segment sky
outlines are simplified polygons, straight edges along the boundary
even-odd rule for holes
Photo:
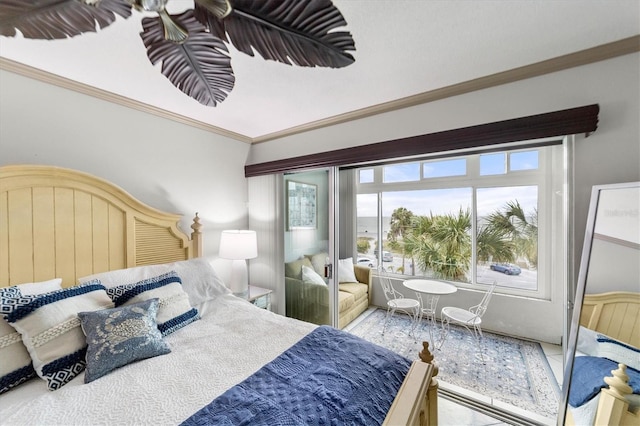
[[[457,213],[462,205],[463,210],[471,207],[472,188],[392,192],[383,193],[383,216],[390,216],[395,208],[404,207],[416,215],[428,215],[432,213],[436,215],[451,213]],[[532,213],[537,206],[537,186],[522,186],[520,187],[478,188],[477,192],[478,216],[485,216],[504,206],[506,202],[517,200],[527,213]],[[360,194],[358,198],[358,217],[377,216],[377,194]]]
[[[470,208],[472,203],[472,187],[458,188],[387,192],[383,192],[383,216],[389,217],[396,208],[404,207],[417,215],[438,215],[458,212],[460,208]],[[518,201],[528,215],[537,208],[538,191],[536,186],[511,186],[507,187],[477,188],[477,202],[478,216],[485,216],[501,208],[509,201]],[[477,174],[481,176],[500,175],[515,171],[538,169],[538,152],[534,150],[508,153],[480,154]],[[422,163],[422,178],[431,178],[464,176],[468,173],[466,159],[451,159]],[[384,183],[420,181],[420,162],[414,162],[385,166],[383,179]],[[377,196],[373,194],[358,194],[358,217],[377,216]],[[366,182],[366,175],[360,174],[361,182]],[[373,179],[372,172],[368,179]]]

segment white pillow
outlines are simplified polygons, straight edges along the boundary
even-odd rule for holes
[[[6,392],[24,382],[36,376],[28,350],[24,345],[20,334],[0,316],[0,360],[0,394]],[[45,293],[61,289],[61,285],[62,279],[58,278],[42,282],[19,284],[16,286],[22,295],[33,295]]]
[[[182,288],[188,294],[190,304],[195,307],[220,295],[229,294],[230,290],[226,287],[209,262],[204,258],[195,258],[190,260],[154,265],[149,265],[111,271],[95,274],[80,278],[78,282],[82,283],[97,279],[107,288],[111,288],[128,283],[133,283],[152,278],[173,271],[182,279]]]
[[[597,356],[598,346],[597,337],[598,333],[593,330],[587,328],[580,325],[577,338],[576,350],[584,355],[591,356]]]
[[[339,259],[338,264],[338,275],[339,283],[356,283],[358,282],[355,276],[353,261],[352,257],[344,259]]]
[[[62,278],[55,278],[50,280],[40,282],[19,284],[15,286],[20,290],[22,295],[35,295],[42,294],[50,292],[61,289]]]
[[[315,270],[303,264],[302,269],[302,278],[303,282],[308,283],[322,285],[326,285],[324,280],[319,274],[315,272]]]
[[[316,273],[320,274],[324,273],[325,264],[328,262],[328,253],[324,252],[311,255],[305,255],[311,262],[313,268]]]

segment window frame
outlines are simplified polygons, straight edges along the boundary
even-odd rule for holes
[[[476,196],[478,188],[489,188],[537,185],[538,191],[538,249],[537,290],[530,290],[499,286],[496,291],[502,294],[540,299],[550,299],[552,292],[551,284],[553,280],[553,257],[562,257],[562,250],[546,250],[554,244],[552,229],[563,224],[562,203],[547,202],[552,200],[559,184],[564,180],[559,177],[554,179],[551,172],[559,166],[562,167],[562,140],[556,145],[524,146],[503,146],[499,151],[494,149],[486,152],[460,153],[443,157],[427,157],[406,159],[407,163],[420,162],[420,179],[415,181],[383,183],[383,168],[390,164],[368,165],[360,167],[374,170],[374,181],[367,183],[361,183],[356,178],[355,187],[355,194],[377,194],[378,208],[378,244],[382,245],[384,239],[380,217],[382,210],[381,193],[414,190],[448,189],[467,187],[472,188],[472,255],[470,271],[471,283],[453,282],[460,288],[478,289],[486,287],[486,283],[477,283],[477,254],[476,243],[477,225]],[[457,158],[467,158],[466,174],[443,177],[424,177],[424,163]],[[480,175],[480,154],[506,152],[505,173],[497,175]],[[534,150],[538,152],[538,169],[510,170],[510,158],[512,153],[520,153]],[[399,278],[409,278],[411,275],[391,273]],[[554,208],[562,210],[556,214],[552,213]]]

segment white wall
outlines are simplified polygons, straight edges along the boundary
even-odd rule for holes
[[[575,256],[574,263],[578,268],[592,185],[640,180],[640,54],[636,53],[539,77],[467,94],[300,134],[252,146],[249,158],[251,164],[430,133],[593,104],[600,104],[599,129],[586,139],[583,134],[576,137],[574,173],[575,215],[569,221],[575,228],[575,240],[572,245]],[[495,297],[486,318],[487,328],[517,334],[525,330],[534,338],[558,343],[562,332],[563,317],[562,313],[563,291],[562,286],[556,286],[551,300],[532,303],[525,299]],[[458,294],[456,303],[467,304],[478,295],[470,294]],[[536,318],[535,327],[525,321],[517,321],[528,316]]]
[[[578,265],[592,185],[640,180],[640,54],[632,54],[593,64],[468,94],[252,146],[210,133],[0,70],[0,165],[18,163],[47,164],[83,170],[116,183],[136,197],[155,208],[185,214],[181,227],[187,231],[194,211],[200,212],[205,228],[205,255],[217,257],[219,234],[222,229],[247,227],[247,185],[243,169],[248,154],[250,164],[451,129],[597,103],[601,106],[599,128],[591,137],[577,136],[575,157],[575,216],[571,221],[576,230],[575,257]],[[550,302],[528,305],[539,320],[536,329],[541,340],[557,341],[562,320],[556,315],[545,315],[549,303],[554,313],[561,298],[559,289]],[[504,327],[514,330],[523,326],[512,322],[523,316],[526,304],[510,301],[501,311],[501,317],[514,319],[510,323],[487,314],[487,321],[495,330]]]
[[[220,230],[247,228],[247,185],[243,169],[251,145],[208,132],[11,73],[0,70],[0,165],[15,164],[45,164],[81,170],[115,183],[140,200],[155,208],[185,215],[179,226],[190,234],[190,224],[195,212],[202,218],[205,256],[217,256]],[[223,269],[228,261],[219,260]]]

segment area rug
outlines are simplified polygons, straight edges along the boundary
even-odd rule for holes
[[[482,350],[483,355],[481,358],[477,342],[467,330],[462,327],[451,326],[450,331],[441,349],[431,350],[439,367],[438,379],[442,382],[448,383],[536,414],[550,418],[556,418],[558,405],[559,389],[556,380],[539,343],[491,333],[483,332]],[[415,338],[407,333],[411,328],[409,316],[397,314],[390,318],[383,336],[382,331],[386,310],[376,309],[347,331],[412,359],[416,359],[424,340],[429,341],[429,324],[425,319],[415,328]],[[434,338],[441,332],[440,323],[437,323]]]

